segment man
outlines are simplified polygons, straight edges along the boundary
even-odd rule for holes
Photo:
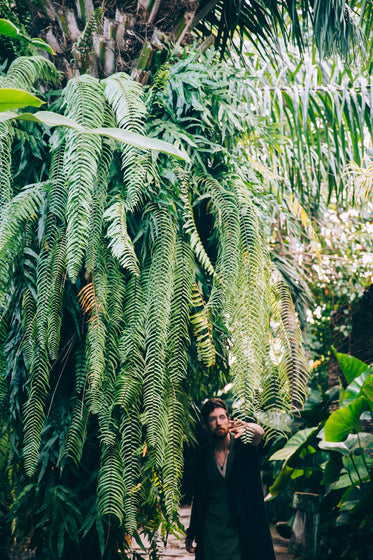
[[[186,547],[187,551],[195,554],[196,560],[275,560],[271,536],[264,506],[259,467],[256,447],[262,439],[264,431],[258,424],[230,420],[227,405],[220,399],[214,398],[207,401],[202,408],[203,425],[209,432],[211,441],[197,452],[195,478],[195,489],[189,529],[187,530]],[[251,444],[244,444],[240,438],[246,430],[250,433]]]

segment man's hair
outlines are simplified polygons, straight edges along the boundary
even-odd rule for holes
[[[229,412],[228,408],[226,404],[222,399],[218,398],[211,398],[205,402],[201,410],[201,413],[204,423],[207,424],[208,417],[209,415],[214,409],[218,408],[222,408],[226,411],[228,418],[229,416]]]

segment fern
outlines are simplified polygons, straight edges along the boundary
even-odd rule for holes
[[[109,446],[103,446],[101,457],[101,464],[98,476],[97,509],[99,516],[115,516],[118,520],[122,524],[123,516],[123,499],[125,490],[122,473],[123,467],[119,452],[114,444]]]
[[[102,143],[100,137],[82,134],[70,129],[65,135],[64,172],[68,179],[67,219],[68,223],[67,234],[67,269],[71,280],[75,282],[81,269],[87,248],[90,217],[95,181],[97,175]],[[102,90],[99,81],[87,75],[70,81],[64,92],[64,100],[67,110],[67,116],[88,128],[100,127],[103,121],[104,101]]]
[[[36,471],[39,455],[39,451],[41,439],[41,432],[43,427],[45,415],[44,409],[45,401],[49,387],[49,382],[50,366],[48,358],[44,349],[39,349],[31,366],[30,387],[27,401],[24,406],[24,448],[23,452],[26,474],[31,477]]]
[[[22,56],[16,58],[9,67],[6,76],[0,78],[0,87],[10,87],[30,90],[35,83],[40,80],[48,84],[53,84],[57,82],[59,78],[59,74],[53,63],[44,57],[40,56],[32,56],[30,57]]]
[[[127,232],[126,219],[126,214],[125,205],[120,200],[111,205],[105,212],[104,217],[110,224],[107,231],[107,236],[109,239],[109,246],[113,254],[119,261],[123,269],[127,269],[132,273],[138,276],[139,274],[139,267],[133,244]]]
[[[0,310],[4,309],[6,305],[9,282],[14,270],[15,259],[19,256],[23,249],[23,245],[25,236],[25,227],[28,220],[33,219],[38,212],[43,200],[43,196],[47,185],[41,183],[33,185],[29,185],[8,203],[4,206],[0,226]]]
[[[11,168],[11,149],[14,132],[12,126],[8,123],[0,123],[0,220],[2,215],[4,205],[10,202],[12,195]]]
[[[167,344],[167,334],[170,315],[170,300],[172,292],[174,252],[175,248],[175,226],[166,209],[149,204],[148,210],[154,221],[154,247],[152,253],[152,260],[149,272],[146,301],[146,314],[145,333],[146,353],[145,360],[146,364],[144,388],[144,402],[147,420],[147,435],[150,446],[156,447],[159,440],[157,433],[158,427],[158,417],[161,406],[164,383],[165,352]]]
[[[190,244],[195,254],[201,265],[210,275],[214,275],[215,273],[214,269],[202,243],[196,226],[191,203],[188,194],[186,185],[188,177],[181,174],[181,199],[184,204],[184,210],[183,214],[184,220],[184,228],[190,237]]]
[[[215,364],[216,354],[215,347],[213,341],[213,332],[211,320],[209,316],[209,311],[197,283],[195,283],[192,289],[191,304],[194,309],[194,313],[190,317],[190,321],[193,327],[193,332],[196,339],[198,351],[200,357],[206,367],[211,367]]]
[[[192,266],[193,261],[191,249],[184,239],[179,235],[176,241],[176,254],[174,278],[174,290],[171,302],[171,310],[167,352],[167,368],[168,374],[173,383],[179,383],[187,376],[187,352],[190,342],[188,327],[189,325],[189,314],[190,300],[192,292],[192,281],[193,277]]]
[[[107,192],[108,188],[108,179],[110,166],[113,156],[113,142],[106,138],[102,138],[102,153],[99,161],[98,172],[94,187],[94,196],[92,200],[89,225],[88,243],[86,257],[86,270],[90,273],[94,270],[96,259],[96,255],[99,247],[102,242],[102,235],[104,216],[108,196]],[[105,110],[103,124],[106,126],[112,126],[113,122],[113,116],[109,110]]]
[[[116,116],[117,125],[121,128],[141,134],[145,134],[145,122],[147,114],[146,106],[144,102],[144,95],[141,86],[124,73],[117,73],[104,80],[105,92],[106,98],[113,109]],[[147,187],[152,180],[155,173],[152,162],[152,155],[147,151],[141,150],[129,145],[125,145],[121,147],[122,153],[122,159],[123,181],[126,208],[133,211],[146,192]]]
[[[173,519],[177,517],[180,500],[180,480],[183,470],[183,441],[185,417],[185,412],[180,400],[180,396],[173,383],[171,382],[167,397],[165,401],[168,410],[167,419],[166,431],[164,435],[165,443],[165,449],[162,473],[162,479],[165,505],[167,514]]]
[[[141,479],[140,474],[141,470],[139,449],[141,444],[141,426],[139,414],[139,407],[138,398],[132,402],[131,410],[122,416],[120,431],[121,436],[120,445],[120,450],[124,468],[123,477],[125,488],[124,506],[126,531],[127,530],[131,536],[137,529],[137,515],[139,500],[139,486]]]
[[[86,71],[93,44],[93,35],[101,24],[103,13],[101,7],[96,9],[91,13],[82,33],[77,41],[73,46],[72,49],[75,59],[82,71],[82,75]]]
[[[71,419],[66,438],[65,448],[63,455],[72,459],[76,466],[78,465],[81,459],[86,438],[89,413],[87,406],[79,400],[76,400],[73,407],[71,415]]]

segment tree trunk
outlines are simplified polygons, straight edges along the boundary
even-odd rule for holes
[[[101,2],[89,0],[65,0],[60,4],[47,0],[40,2],[25,0],[33,21],[32,35],[43,38],[53,49],[55,53],[53,60],[59,70],[69,79],[85,72],[97,77],[102,78],[119,71],[125,71],[142,83],[146,83],[152,66],[163,61],[162,50],[173,44],[184,45],[191,41],[191,30],[206,13],[214,9],[217,0],[210,2],[199,10],[199,2],[195,0],[130,0],[107,3],[102,11]]]

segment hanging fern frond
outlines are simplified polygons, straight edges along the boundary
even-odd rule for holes
[[[119,261],[123,269],[126,269],[139,277],[139,267],[137,258],[132,241],[127,231],[126,218],[126,211],[124,203],[122,201],[118,200],[107,209],[104,214],[104,219],[110,223],[107,230],[107,236],[109,239],[109,246],[113,254]]]
[[[63,455],[72,459],[74,463],[78,466],[81,460],[84,444],[86,439],[89,414],[87,406],[81,401],[77,399],[74,404],[71,414],[71,419],[66,438],[66,441]]]
[[[187,375],[187,350],[190,344],[189,331],[189,312],[193,281],[193,255],[189,246],[182,236],[178,236],[176,242],[176,254],[174,278],[174,290],[171,302],[171,312],[168,338],[167,357],[167,371],[173,383],[179,383]]]
[[[140,457],[141,435],[142,433],[139,412],[139,401],[137,399],[132,402],[131,410],[123,414],[120,429],[121,438],[120,443],[120,451],[124,467],[123,478],[125,487],[124,508],[126,529],[131,536],[137,529],[137,514],[139,499],[139,484],[141,480],[140,474],[141,470]]]
[[[144,101],[144,93],[141,85],[133,80],[127,75],[123,73],[117,73],[104,80],[105,92],[106,97],[115,114],[118,127],[141,134],[145,134],[145,125],[147,114],[147,110]],[[127,209],[133,211],[139,202],[145,195],[147,187],[152,180],[155,173],[153,165],[153,157],[151,153],[128,145],[121,146],[122,154],[122,159],[123,181],[125,196],[125,204]]]
[[[66,181],[62,171],[63,146],[53,152],[50,172],[51,180],[51,187],[48,191],[45,227],[42,238],[41,252],[38,260],[37,271],[38,310],[37,319],[39,343],[45,347],[47,343],[51,359],[56,360],[58,353],[61,322],[63,292],[62,287],[65,271],[66,242],[65,219],[67,196]]]
[[[10,202],[12,195],[11,166],[11,152],[12,142],[14,135],[14,131],[12,126],[7,122],[0,123],[0,220],[2,215],[4,205]]]
[[[60,336],[62,321],[63,295],[63,290],[66,274],[66,233],[62,228],[61,233],[61,239],[57,241],[55,246],[50,256],[50,263],[52,278],[52,282],[50,288],[50,296],[48,300],[47,313],[47,344],[51,360],[56,360],[59,352]]]
[[[50,363],[45,350],[41,347],[37,353],[31,368],[31,375],[29,392],[27,401],[24,406],[24,448],[23,453],[25,468],[27,475],[31,476],[35,473],[38,461],[41,435],[45,417],[44,406],[49,387]]]
[[[211,263],[209,256],[207,254],[199,235],[196,225],[192,207],[187,189],[187,182],[188,176],[183,174],[182,177],[180,189],[180,195],[184,205],[183,218],[184,216],[184,228],[190,237],[190,244],[197,258],[201,265],[212,277],[215,273],[214,268]]]
[[[29,185],[8,203],[3,207],[2,218],[0,224],[0,309],[4,309],[3,308],[7,299],[7,295],[10,279],[13,272],[14,261],[23,249],[25,237],[25,227],[28,221],[35,219],[43,202],[43,197],[47,184],[39,183],[34,185]]]
[[[98,172],[94,187],[94,195],[92,201],[89,226],[89,233],[87,250],[86,255],[86,268],[88,273],[91,273],[94,269],[96,261],[96,256],[102,241],[102,233],[104,218],[104,213],[107,202],[108,178],[110,165],[113,157],[113,143],[111,139],[102,138],[102,153],[99,161]],[[108,108],[104,114],[104,118],[103,125],[110,127],[114,126],[114,120],[111,112]]]
[[[154,244],[152,252],[152,260],[148,276],[145,314],[146,320],[145,324],[146,364],[144,387],[144,402],[147,420],[147,435],[150,446],[156,446],[159,439],[158,434],[159,412],[161,405],[164,383],[165,352],[166,352],[172,290],[175,252],[175,223],[166,208],[149,204],[147,211],[154,221]]]
[[[171,383],[167,398],[165,400],[167,413],[167,424],[165,436],[166,440],[162,473],[162,484],[166,509],[167,513],[171,519],[175,519],[178,513],[178,509],[180,501],[180,481],[183,470],[184,461],[183,458],[183,442],[185,418],[185,411],[180,401],[180,396],[173,383]]]
[[[121,524],[123,519],[123,501],[125,490],[122,473],[123,471],[123,464],[118,450],[115,445],[103,446],[101,457],[101,464],[98,476],[97,507],[98,514],[102,517],[105,516],[115,516]]]
[[[95,181],[98,173],[99,160],[101,153],[102,142],[100,137],[79,133],[70,129],[65,137],[64,172],[68,179],[67,226],[67,267],[70,279],[75,282],[81,269],[88,243],[89,226]],[[104,110],[104,97],[99,81],[86,75],[70,81],[64,92],[64,100],[67,110],[66,115],[87,128],[93,128],[102,126]]]
[[[190,321],[193,327],[193,333],[196,339],[198,352],[201,359],[206,367],[212,367],[215,363],[216,353],[213,340],[212,324],[209,315],[209,311],[197,283],[194,283],[192,289],[191,304],[195,311],[190,317]]]
[[[116,393],[115,401],[117,405],[124,408],[127,415],[134,403],[138,402],[142,392],[143,380],[145,368],[144,350],[145,346],[144,317],[144,297],[142,285],[138,277],[132,276],[126,286],[126,299],[124,309],[124,320],[125,326],[119,344],[119,348],[121,368],[117,376],[115,389]]]
[[[105,370],[105,355],[106,333],[105,311],[103,303],[96,292],[97,285],[94,281],[85,286],[80,292],[78,297],[83,313],[88,316],[87,325],[88,323],[88,330],[86,342],[87,346],[86,350],[87,356],[87,374],[89,393],[89,401],[90,411],[99,412],[101,408],[102,393],[101,395],[102,378]]]

